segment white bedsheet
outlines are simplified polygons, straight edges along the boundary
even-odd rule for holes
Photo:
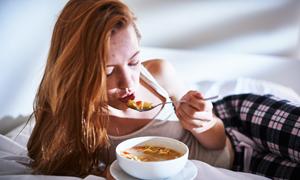
[[[63,176],[57,176],[35,175],[30,175],[31,171],[28,167],[22,164],[28,164],[30,159],[26,156],[27,153],[26,148],[17,142],[5,136],[1,135],[0,136],[0,180],[19,180],[24,179],[33,180],[37,179],[56,180],[60,180],[64,179],[71,180],[82,179],[77,177]],[[263,180],[268,178],[252,174],[232,171],[221,168],[216,168],[205,163],[200,161],[193,160],[193,163],[197,166],[198,172],[196,179],[212,179],[235,180],[233,179],[239,180],[243,177],[243,180],[248,180],[252,179]],[[100,180],[105,178],[96,176],[90,175],[83,179],[88,180]]]
[[[27,153],[26,146],[20,144],[16,141],[3,135],[0,135],[0,180],[25,180],[23,179],[34,180],[42,179],[49,180],[78,180],[82,178],[67,176],[58,176],[36,175],[32,175],[31,173],[31,169],[27,166],[23,164],[28,164],[30,160],[30,158],[28,158]],[[90,175],[83,179],[88,180],[103,180],[104,178],[92,175]]]
[[[24,126],[24,124],[18,127],[13,129],[5,135],[0,135],[0,179],[47,179],[51,180],[58,179],[81,179],[76,177],[47,176],[37,175],[30,175],[31,170],[22,164],[27,164],[29,160],[26,154],[27,154],[26,145],[34,124],[33,122],[29,122],[20,134],[19,133]],[[219,94],[220,98],[230,94],[244,93],[248,93],[250,92],[258,94],[273,94],[277,96],[300,104],[300,98],[298,94],[290,88],[277,84],[265,81],[246,78],[239,78],[235,80],[221,81],[216,82],[210,81],[201,81],[192,85],[193,88],[200,90],[208,96],[211,95]],[[198,174],[196,179],[235,179],[239,180],[241,179],[245,180],[250,179],[266,179],[266,178],[248,173],[236,172],[220,168],[216,168],[200,161],[193,160],[198,169]],[[84,179],[104,179],[96,176],[89,176]],[[21,121],[25,121],[27,117],[23,117]]]
[[[14,180],[21,179],[47,179],[51,180],[62,179],[81,179],[76,177],[32,175],[31,176],[30,171],[24,164],[28,164],[29,158],[25,155],[27,154],[26,145],[32,129],[34,125],[34,122],[29,122],[19,135],[19,133],[24,126],[24,124],[12,129],[5,136],[0,134],[0,179],[10,179]],[[258,80],[247,78],[239,78],[235,80],[227,80],[215,82],[213,81],[200,81],[191,85],[192,88],[197,89],[203,92],[208,96],[212,95],[219,94],[221,98],[229,94],[246,93],[252,92],[258,94],[273,94],[277,96],[300,104],[300,98],[298,94],[290,88],[277,84],[266,81]],[[216,168],[200,161],[193,160],[198,169],[198,174],[196,179],[236,179],[240,180],[253,179],[266,179],[263,177],[247,173],[237,172],[232,171],[220,168]],[[21,116],[16,119],[21,122],[26,121],[27,117]],[[95,176],[89,176],[84,179],[103,179],[103,178]]]
[[[233,171],[221,168],[216,168],[206,163],[199,161],[193,160],[193,162],[196,166],[198,170],[198,173],[195,179],[199,179],[216,180],[259,180],[263,180],[270,179],[265,177],[248,173],[238,172]]]

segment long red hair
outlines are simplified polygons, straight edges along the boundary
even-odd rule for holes
[[[109,140],[107,132],[108,120],[106,82],[106,78],[105,69],[108,56],[110,39],[111,35],[120,28],[124,28],[133,23],[134,19],[132,14],[126,5],[117,0],[70,0],[66,5],[59,16],[54,28],[50,49],[44,74],[36,95],[34,106],[34,114],[36,123],[28,143],[28,153],[32,160],[31,166],[35,172],[45,174],[83,176],[90,174],[101,174],[101,163],[109,163],[108,154]]]

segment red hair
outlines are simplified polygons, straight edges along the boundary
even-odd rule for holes
[[[108,118],[107,103],[106,80],[105,68],[108,56],[110,40],[112,33],[121,28],[125,28],[130,24],[134,24],[134,19],[132,14],[126,5],[117,0],[70,0],[66,5],[59,16],[54,28],[50,49],[44,74],[36,95],[34,107],[34,114],[36,123],[28,143],[28,154],[33,160],[31,164],[33,171],[44,174],[82,176],[93,174],[99,175],[103,169],[99,168],[99,164],[109,162],[108,156],[109,140],[107,132],[109,116]]]

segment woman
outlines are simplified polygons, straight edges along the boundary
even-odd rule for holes
[[[243,108],[243,102],[249,97],[263,98],[270,101],[270,97],[260,97],[253,95],[235,96],[216,102],[214,111],[218,116],[214,115],[212,103],[204,100],[204,96],[198,91],[186,91],[181,85],[174,82],[175,74],[173,69],[167,62],[160,60],[151,60],[143,62],[139,57],[140,50],[139,46],[140,34],[135,24],[134,17],[126,5],[117,0],[70,0],[64,8],[55,25],[45,72],[37,93],[34,112],[36,123],[28,144],[29,155],[33,160],[31,165],[35,172],[46,174],[82,176],[93,174],[105,176],[105,170],[115,158],[114,149],[119,142],[132,137],[147,135],[155,135],[171,137],[181,140],[189,146],[191,159],[196,159],[224,168],[246,168],[241,165],[247,166],[246,170],[251,171],[250,162],[246,161],[239,163],[245,149],[240,142],[253,141],[236,132],[246,127],[251,131],[251,118],[249,123],[240,120],[238,124],[229,123],[241,112],[236,108]],[[133,98],[155,103],[171,101],[175,102],[146,112],[139,112],[127,107],[126,102]],[[217,117],[222,117],[228,126],[227,131],[229,136],[226,136],[223,121]],[[255,153],[246,153],[248,159],[254,157]],[[288,158],[295,158],[291,154],[287,154]],[[293,150],[298,152],[299,144]],[[197,119],[207,120],[205,122]]]

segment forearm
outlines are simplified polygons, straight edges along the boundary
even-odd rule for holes
[[[175,71],[171,64],[166,61],[158,60],[151,60],[143,63],[145,66],[151,73],[163,88],[164,87],[174,103],[178,102],[188,91],[188,90],[182,81],[178,80],[181,78],[176,76]],[[215,120],[217,121],[215,125],[207,131],[200,133],[196,131],[193,132],[190,130],[193,134],[203,146],[209,149],[222,149],[225,145],[225,141],[226,137],[225,133],[224,126],[221,120],[214,115]],[[183,124],[187,121],[184,120],[191,119],[191,120],[194,118],[189,118],[181,117],[180,120]],[[184,129],[191,129],[190,126],[185,126]],[[184,114],[181,115],[184,116]]]
[[[191,132],[204,147],[208,149],[215,149],[213,150],[221,149],[225,147],[226,140],[226,136],[224,127],[223,123],[218,117],[214,115],[213,117],[216,122],[214,126],[207,130],[203,132],[197,132],[197,128],[196,127],[193,131],[192,129]]]

